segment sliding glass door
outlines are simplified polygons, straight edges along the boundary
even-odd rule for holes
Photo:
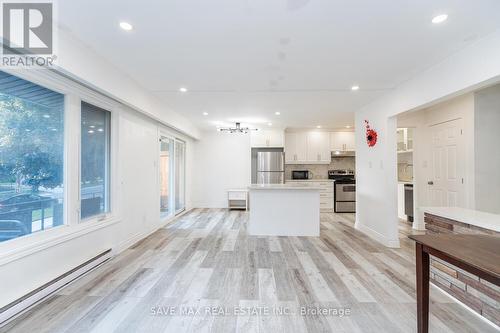
[[[160,135],[159,175],[160,199],[160,216],[162,220],[185,210],[185,142],[164,135]]]
[[[160,213],[162,219],[171,215],[174,213],[173,204],[172,205],[173,182],[174,164],[173,166],[174,158],[174,140],[167,137],[160,137],[160,144],[159,174],[160,188]]]
[[[177,214],[185,209],[185,143],[176,139],[175,144],[175,210]]]

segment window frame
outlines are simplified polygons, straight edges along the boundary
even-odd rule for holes
[[[96,221],[105,221],[114,216],[114,211],[116,200],[114,200],[116,193],[113,186],[117,183],[113,176],[114,174],[113,168],[117,163],[116,155],[112,153],[117,149],[113,149],[114,144],[118,139],[117,135],[114,139],[114,134],[113,130],[117,128],[117,113],[114,109],[114,106],[94,98],[93,101],[81,98],[79,105],[79,134],[78,157],[78,218],[79,223],[86,223]],[[104,110],[110,112],[109,135],[107,139],[109,141],[108,148],[109,152],[107,157],[108,163],[106,170],[107,176],[107,189],[104,190],[109,197],[107,198],[109,207],[108,211],[92,216],[85,218],[81,218],[81,192],[82,188],[81,183],[81,169],[82,165],[81,152],[82,137],[81,128],[81,123],[82,103],[86,103]]]
[[[88,86],[60,73],[44,69],[17,69],[1,68],[2,71],[56,92],[64,95],[64,146],[63,195],[64,201],[63,224],[43,231],[33,233],[9,240],[0,243],[0,265],[17,260],[21,258],[101,228],[105,228],[121,221],[120,208],[118,197],[120,190],[120,174],[117,161],[119,154],[118,144],[119,134],[119,119],[121,111],[125,106]],[[110,125],[109,184],[109,212],[99,218],[85,219],[83,224],[80,218],[80,183],[81,119],[81,101],[103,108],[111,113]]]
[[[160,222],[164,223],[169,221],[186,211],[186,193],[187,155],[187,144],[186,140],[180,138],[175,134],[160,126],[159,127],[157,135],[158,139],[157,170],[157,188],[158,208],[158,212],[160,215]],[[161,204],[160,199],[161,195],[160,174],[160,163],[161,141],[162,138],[173,140],[173,148],[172,153],[173,159],[171,164],[172,168],[172,181],[170,185],[170,194],[169,203],[172,208],[168,215],[161,217]],[[179,210],[176,209],[175,204],[176,197],[175,192],[177,169],[176,162],[176,154],[177,150],[176,143],[181,142],[184,146],[184,159],[183,168],[184,166],[183,179],[184,186],[183,197],[184,207]]]
[[[158,131],[158,163],[157,161],[158,168],[157,173],[158,195],[158,211],[160,214],[160,221],[163,222],[167,221],[171,219],[175,216],[175,174],[175,141],[176,139],[174,135],[165,130],[160,128]],[[161,195],[160,172],[161,172],[160,167],[161,167],[160,158],[162,138],[168,139],[173,141],[171,156],[174,157],[169,161],[171,172],[169,175],[170,179],[169,186],[169,214],[162,217],[161,214]]]
[[[64,228],[68,223],[68,188],[69,178],[68,171],[69,169],[68,164],[70,160],[68,156],[68,144],[69,132],[67,126],[69,122],[68,117],[68,91],[64,84],[54,84],[53,80],[41,70],[32,70],[22,69],[14,70],[6,68],[2,68],[1,70],[6,73],[37,85],[63,95],[64,102],[63,119],[63,199],[63,224],[47,229],[32,233],[16,238],[1,242],[0,245],[19,242],[19,240],[27,239],[27,242],[34,239],[38,238],[38,235],[52,232],[55,230]],[[0,254],[2,251],[3,246],[0,246]],[[1,255],[0,257],[0,265],[1,263]]]
[[[175,137],[174,142],[174,153],[175,155],[174,160],[174,164],[176,164],[177,154],[177,145],[176,147],[177,141],[181,143],[183,147],[183,161],[182,166],[183,164],[182,183],[182,187],[183,185],[182,192],[182,197],[183,207],[179,209],[176,209],[174,201],[174,215],[176,216],[182,214],[186,209],[186,167],[187,155],[186,151],[187,147],[186,141],[183,140]],[[174,186],[178,184],[176,184],[177,169],[177,165],[174,165]],[[174,199],[176,199],[175,192],[174,194]]]

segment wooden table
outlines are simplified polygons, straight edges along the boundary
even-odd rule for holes
[[[417,302],[417,328],[419,333],[428,332],[429,306],[429,255],[432,255],[475,275],[496,285],[500,285],[500,237],[495,236],[483,235],[443,234],[436,235],[411,235],[408,237],[416,242],[416,280]]]

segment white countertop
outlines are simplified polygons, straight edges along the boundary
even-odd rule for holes
[[[294,182],[298,182],[296,183],[303,182],[334,182],[334,180],[332,179],[306,179],[302,180],[292,179],[288,179],[290,180],[285,180],[285,183]]]
[[[290,184],[253,184],[249,186],[249,190],[316,190],[320,191],[320,187],[302,183],[294,183]]]
[[[456,207],[422,207],[419,209],[423,212],[442,217],[479,227],[486,229],[495,231],[500,233],[500,215],[489,213],[468,209]]]

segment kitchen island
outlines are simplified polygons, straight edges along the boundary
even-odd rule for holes
[[[308,184],[295,183],[291,184],[275,184],[253,185],[249,186],[250,210],[248,226],[248,231],[250,235],[264,236],[313,236],[318,237],[320,229],[320,187]]]

